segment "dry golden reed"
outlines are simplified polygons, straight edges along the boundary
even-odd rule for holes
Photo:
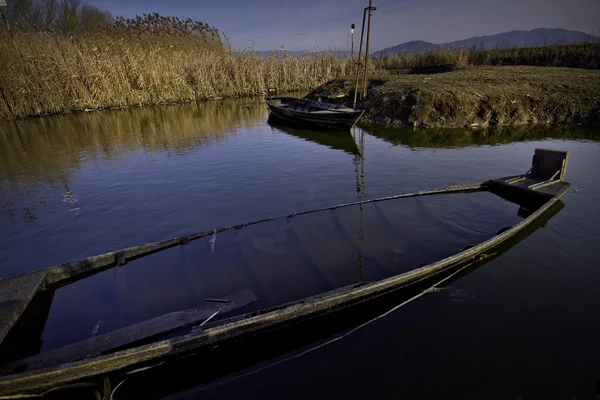
[[[90,35],[66,37],[52,33],[18,33],[12,42],[6,35],[0,38],[0,118],[10,118],[57,113],[78,110],[183,102],[221,97],[233,97],[264,94],[269,87],[277,88],[279,92],[310,89],[334,78],[348,75],[352,69],[352,61],[329,53],[320,53],[315,55],[266,57],[248,51],[236,52],[224,46],[193,37],[157,34],[137,34],[134,30],[111,30]]]
[[[273,86],[280,92],[312,89],[332,79],[346,77],[355,73],[356,64],[352,60],[327,52],[303,55],[263,56],[251,51],[236,52],[226,46],[226,41],[216,29],[200,22],[152,14],[132,19],[114,18],[86,31],[71,28],[66,30],[22,28],[14,32],[0,31],[0,120],[73,111],[185,102],[215,98],[261,95]],[[442,48],[437,51],[371,58],[370,70],[386,71],[441,64],[468,65],[530,65],[600,69],[600,42],[528,48],[510,48],[480,51],[463,48]]]
[[[402,55],[392,55],[382,58],[375,58],[375,63],[378,68],[386,70],[407,69],[415,67],[445,64],[453,64],[457,66],[505,66],[510,65],[566,67],[571,68],[600,69],[600,43],[582,43],[578,44],[512,48],[502,48],[487,50],[471,50],[464,48],[441,48],[435,51],[414,53]]]

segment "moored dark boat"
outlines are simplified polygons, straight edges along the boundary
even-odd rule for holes
[[[266,97],[266,103],[271,115],[283,120],[297,124],[343,129],[348,129],[354,126],[365,111],[358,110],[335,104],[303,98],[299,99],[290,97]]]
[[[215,322],[210,322],[216,315],[230,311],[256,301],[254,293],[243,291],[221,298],[207,299],[195,308],[165,315],[54,350],[25,358],[7,361],[1,368],[4,376],[0,380],[0,396],[32,395],[65,385],[95,378],[116,372],[125,373],[181,356],[186,356],[225,343],[284,328],[289,328],[318,316],[322,317],[346,309],[350,306],[364,307],[370,302],[399,291],[409,285],[439,276],[452,271],[462,271],[465,267],[481,260],[484,254],[522,233],[539,221],[556,205],[570,186],[564,179],[568,157],[568,152],[536,150],[531,170],[523,175],[453,186],[349,203],[291,214],[287,217],[387,200],[447,193],[463,193],[475,191],[490,191],[530,209],[525,218],[517,224],[476,245],[450,256],[422,267],[373,282],[359,282],[328,292],[271,308],[235,316]],[[147,244],[0,280],[0,340],[5,341],[35,296],[132,260],[172,247],[186,244],[193,240],[213,236],[214,230]],[[189,333],[156,341],[151,340],[185,326],[192,327]],[[240,228],[278,218],[271,218],[216,230],[221,231]]]

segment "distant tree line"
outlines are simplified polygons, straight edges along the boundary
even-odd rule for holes
[[[194,40],[198,40],[205,45],[222,47],[225,39],[217,29],[205,23],[189,19],[182,20],[178,18],[161,16],[157,13],[146,14],[129,19],[122,17],[113,17],[108,11],[104,11],[81,0],[6,0],[8,6],[4,9],[9,27],[15,34],[24,33],[49,33],[66,37],[71,36],[86,36],[97,33],[104,33],[113,36],[132,35],[140,39],[145,37],[160,38],[170,40],[184,37]],[[0,21],[0,34],[7,33],[7,27],[4,21]]]
[[[92,32],[111,25],[113,21],[113,17],[109,12],[101,10],[80,0],[7,0],[5,12],[10,28],[17,32],[51,32],[66,35],[78,35]],[[6,31],[6,27],[2,21],[0,31]]]

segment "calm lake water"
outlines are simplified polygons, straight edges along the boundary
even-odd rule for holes
[[[188,388],[172,398],[214,398],[401,397],[405,398],[594,399],[600,396],[600,180],[600,130],[549,127],[515,129],[484,133],[463,130],[415,132],[395,129],[356,128],[353,133],[313,131],[268,124],[265,106],[249,100],[137,109],[0,122],[0,278],[139,244],[317,207],[516,174],[528,170],[535,147],[571,151],[567,177],[573,188],[563,198],[564,207],[542,227],[495,259],[450,284],[447,289],[420,298],[348,336],[302,356],[250,374],[271,361],[220,379],[221,384],[200,391]],[[102,333],[167,313],[188,308],[207,297],[216,297],[251,288],[259,300],[242,311],[263,308],[358,282],[380,279],[440,259],[493,236],[499,230],[520,222],[519,206],[484,192],[397,200],[277,220],[219,234],[213,249],[205,239],[140,259],[56,291],[41,339],[42,352],[87,338],[99,321]]]

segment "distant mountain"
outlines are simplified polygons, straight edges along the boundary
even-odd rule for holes
[[[442,44],[437,44],[421,41],[412,41],[408,42],[376,52],[375,54],[380,55],[382,51],[384,56],[392,54],[407,54],[417,52],[426,52],[436,50],[441,47],[448,48],[464,47],[468,48],[485,49],[492,49],[500,47],[528,47],[548,45],[580,43],[585,42],[600,42],[600,37],[593,36],[582,32],[562,29],[551,29],[540,28],[529,31],[521,31],[517,30],[488,36],[482,36],[465,39]]]
[[[425,51],[426,52],[435,50],[440,47],[438,45],[424,41],[411,41],[392,47],[382,50],[385,56],[392,54],[405,54]],[[376,55],[380,55],[381,51],[375,53]]]

